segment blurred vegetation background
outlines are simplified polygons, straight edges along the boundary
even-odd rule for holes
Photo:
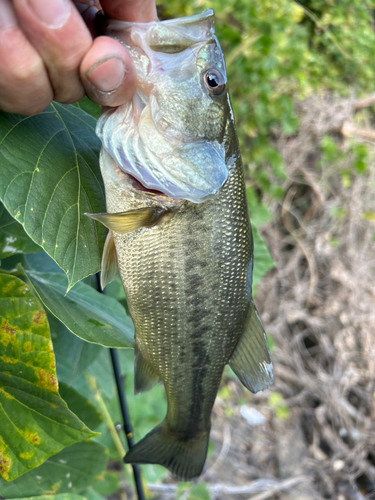
[[[327,0],[296,1],[286,0],[271,1],[239,0],[186,0],[178,2],[164,0],[159,2],[160,18],[170,18],[195,14],[206,8],[214,8],[216,32],[226,58],[228,79],[246,173],[254,192],[254,201],[267,194],[276,199],[281,199],[284,193],[281,182],[285,179],[282,157],[274,145],[274,137],[279,135],[292,136],[298,130],[298,118],[294,102],[307,98],[313,94],[331,93],[343,97],[366,95],[373,91],[375,74],[374,61],[375,57],[374,2],[367,0]],[[354,155],[354,168],[361,170],[365,166],[359,161],[365,154],[361,147]]]

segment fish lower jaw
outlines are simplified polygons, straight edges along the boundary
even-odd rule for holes
[[[173,209],[173,208],[177,209],[181,207],[186,201],[186,200],[178,198],[172,198],[165,193],[161,191],[149,188],[140,182],[137,178],[130,174],[122,171],[121,172],[126,178],[128,187],[133,193],[135,192],[143,198],[154,201],[163,206]]]
[[[124,174],[127,175],[132,185],[133,189],[134,189],[138,191],[145,192],[156,195],[161,196],[165,196],[169,198],[169,196],[162,192],[154,189],[151,189],[142,184],[137,178],[132,175],[128,173]]]

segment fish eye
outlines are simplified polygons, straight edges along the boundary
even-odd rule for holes
[[[211,69],[206,71],[204,75],[204,82],[206,87],[210,93],[216,95],[221,94],[225,87],[225,79],[222,73],[216,69]]]

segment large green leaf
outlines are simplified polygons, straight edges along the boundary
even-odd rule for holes
[[[26,254],[40,251],[42,249],[30,239],[25,232],[21,224],[12,218],[1,202],[0,205],[0,259],[4,259],[12,255],[22,253]]]
[[[58,385],[55,372],[55,362],[46,313],[39,301],[24,282],[13,276],[0,273],[0,476],[9,481],[16,478],[30,469],[37,467],[49,457],[68,445],[95,435],[70,411],[58,392]]]
[[[78,283],[66,294],[67,279],[63,274],[27,272],[27,274],[36,292],[43,303],[64,325],[76,335],[87,341],[109,347],[117,347],[128,348],[134,346],[134,330],[131,320],[127,315],[124,308],[113,298],[102,294],[84,283]]]
[[[58,380],[71,385],[78,376],[93,363],[100,354],[102,350],[102,346],[84,341],[72,333],[55,317],[49,312],[48,317],[51,331],[51,335],[56,361],[56,368]]]
[[[107,451],[99,444],[92,442],[83,442],[68,447],[63,450],[49,459],[38,468],[28,472],[21,477],[9,483],[6,483],[0,479],[0,494],[8,500],[19,498],[25,498],[44,495],[50,495],[66,493],[80,493],[96,480],[103,476],[108,459]]]
[[[53,103],[43,112],[36,116],[28,117],[0,112],[0,199],[13,217],[22,224],[27,234],[50,255],[67,274],[69,279],[69,286],[100,269],[100,258],[106,230],[84,216],[84,212],[102,212],[105,208],[104,190],[98,163],[100,144],[94,133],[95,120],[83,111],[73,106]]]
[[[90,400],[89,400],[74,389],[68,385],[60,382],[59,385],[59,391],[60,395],[65,401],[68,405],[69,409],[76,415],[91,429],[96,429],[101,423],[103,419],[100,413]]]
[[[86,490],[84,493],[86,500],[106,500],[104,497],[95,491],[91,489]]]
[[[101,111],[101,106],[91,101],[85,96],[79,101],[72,105],[82,110],[96,119],[98,119],[100,115]]]

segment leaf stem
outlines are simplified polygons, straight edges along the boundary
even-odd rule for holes
[[[97,386],[96,379],[90,375],[86,375],[87,381],[93,393],[94,399],[98,404],[103,415],[105,421],[107,425],[117,450],[121,459],[125,456],[125,450],[123,445],[119,437],[113,421],[105,403],[99,390]]]

